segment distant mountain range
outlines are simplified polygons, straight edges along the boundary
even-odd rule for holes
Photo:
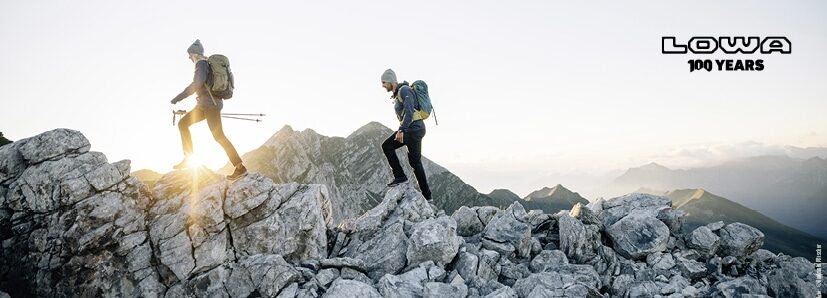
[[[523,205],[528,209],[541,209],[548,213],[555,213],[558,211],[571,209],[571,207],[578,203],[585,205],[589,203],[589,201],[576,192],[573,192],[559,184],[551,188],[545,187],[531,193],[522,200],[524,200]]]
[[[671,189],[702,188],[760,212],[785,224],[827,240],[827,225],[824,220],[824,213],[827,208],[827,160],[820,157],[813,157],[806,159],[799,159],[786,156],[762,156],[731,161],[714,167],[687,169],[670,169],[654,162],[637,168],[630,169],[615,179],[613,185],[618,193],[630,192],[641,187],[657,189]],[[809,153],[816,149],[809,149]]]
[[[686,211],[685,221],[683,231],[687,233],[700,226],[715,222],[722,221],[726,224],[734,222],[741,222],[760,229],[765,235],[764,248],[776,252],[780,252],[794,256],[801,256],[813,260],[815,256],[815,244],[824,243],[824,240],[778,222],[756,211],[737,203],[702,189],[683,189],[665,192],[661,192],[649,189],[642,189],[638,192],[664,196],[672,200],[673,209]]]
[[[555,186],[550,188],[546,187],[531,193],[524,198],[519,198],[519,196],[509,190],[499,189],[492,191],[488,196],[498,201],[502,204],[509,204],[515,201],[519,201],[527,210],[536,209],[542,210],[546,213],[555,213],[561,210],[568,210],[577,203],[585,205],[590,202],[577,193],[573,192],[559,184]]]
[[[334,214],[335,221],[360,215],[365,211],[377,205],[383,197],[386,184],[392,180],[391,172],[379,145],[394,131],[376,122],[370,122],[345,138],[323,136],[310,129],[295,132],[289,125],[282,128],[260,147],[241,156],[248,169],[262,174],[270,178],[276,183],[298,182],[304,184],[314,183],[327,185],[333,204],[338,204],[336,210],[341,210],[341,214]],[[498,202],[479,192],[443,167],[424,157],[423,162],[436,205],[450,214],[461,206],[475,206],[486,205],[501,206]],[[403,148],[397,152],[411,183],[416,186],[416,181],[411,169],[407,164],[407,151]],[[232,169],[228,166],[220,171],[227,173]],[[423,150],[425,156],[428,152],[427,145]]]

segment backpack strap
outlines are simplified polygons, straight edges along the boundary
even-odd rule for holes
[[[213,95],[211,92],[211,87],[206,82],[212,79],[212,67],[210,64],[208,59],[204,59],[208,64],[207,68],[208,72],[208,77],[206,81],[205,79],[204,87],[207,91],[215,107],[217,104]]]
[[[217,104],[215,100],[213,95],[212,94],[210,89],[211,89],[206,83],[204,86],[208,93],[215,107]]]

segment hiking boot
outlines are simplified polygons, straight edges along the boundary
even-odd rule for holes
[[[188,159],[186,156],[182,161],[175,165],[173,167],[174,170],[181,170],[186,168],[189,166]]]
[[[244,164],[238,164],[240,165],[236,166],[233,173],[227,176],[226,176],[228,180],[234,181],[242,177],[247,174],[247,169],[242,165]]]
[[[407,182],[407,177],[396,177],[398,178],[393,178],[395,179],[386,185],[389,187],[393,187],[402,183]]]

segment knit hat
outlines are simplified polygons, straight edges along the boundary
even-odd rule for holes
[[[191,45],[189,47],[186,52],[189,54],[196,54],[203,55],[204,53],[204,49],[199,39],[195,39],[197,40]]]
[[[397,78],[395,73],[392,69],[388,69],[382,74],[381,79],[382,82],[397,83]]]

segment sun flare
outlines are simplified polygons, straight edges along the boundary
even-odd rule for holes
[[[192,169],[196,169],[205,166],[206,161],[204,157],[196,153],[188,157],[187,162],[188,167]]]

